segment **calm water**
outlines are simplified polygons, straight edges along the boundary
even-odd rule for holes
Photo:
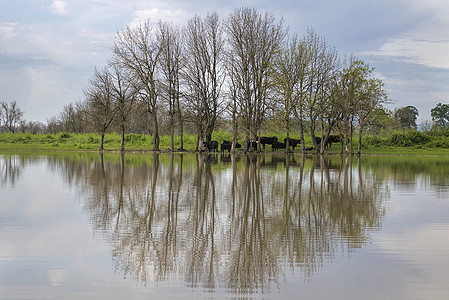
[[[154,154],[65,154],[19,155],[0,154],[0,299],[242,299],[449,299],[449,157],[409,157],[365,156],[360,159],[333,157],[319,158],[295,156],[214,156]]]

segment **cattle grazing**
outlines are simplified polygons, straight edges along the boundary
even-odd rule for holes
[[[278,141],[278,138],[275,136],[271,137],[260,137],[260,143],[262,144],[263,148],[264,149],[265,149],[265,145],[268,144],[272,145]]]
[[[208,142],[203,142],[203,143],[206,147],[208,151],[209,152],[214,151],[212,152],[218,151],[218,142],[213,140]]]
[[[287,139],[289,143],[289,146],[291,146],[294,152],[295,147],[299,144],[300,144],[301,141],[297,139],[287,138],[289,139],[285,138],[284,139],[284,143],[286,147],[287,143]]]
[[[273,144],[272,147],[273,150],[281,149],[285,149],[285,143],[279,142],[277,142]]]
[[[326,149],[329,145],[330,148],[332,145],[332,143],[342,143],[343,141],[343,137],[340,135],[329,135],[326,143]]]
[[[222,144],[220,146],[221,153],[225,153],[223,152],[227,150],[230,154],[230,152],[232,148],[232,141],[223,140]],[[241,146],[237,141],[235,147],[236,149],[241,148]]]
[[[257,141],[247,140],[245,142],[245,151],[252,149],[253,150],[257,150],[258,141],[257,143]]]

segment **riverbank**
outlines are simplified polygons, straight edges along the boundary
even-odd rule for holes
[[[77,134],[67,133],[52,134],[8,133],[0,133],[0,151],[5,151],[9,152],[20,151],[98,151],[100,140],[100,135],[92,133]],[[406,143],[402,141],[399,146],[390,141],[398,140],[397,135],[383,139],[370,137],[364,139],[362,143],[362,154],[380,154],[403,155],[449,155],[449,148],[445,146],[449,143],[444,139],[434,140],[430,139],[419,143]],[[152,152],[153,145],[152,136],[148,135],[129,134],[125,136],[125,150],[128,152]],[[120,135],[115,133],[105,134],[104,145],[104,151],[109,152],[118,152],[120,148]],[[194,152],[196,145],[196,135],[184,135],[184,152]],[[170,152],[170,148],[171,140],[169,135],[160,136],[160,152]],[[340,144],[334,143],[331,148],[326,150],[327,154],[340,154]],[[220,143],[225,139],[231,140],[231,136],[227,136],[221,132],[212,138]],[[314,146],[310,137],[305,139],[306,148]],[[175,136],[175,149],[180,149],[180,138]],[[263,152],[273,153],[269,144]],[[294,152],[299,154],[300,148],[296,147]],[[314,149],[306,153],[315,154]],[[353,149],[356,150],[357,146],[354,141]],[[281,149],[278,153],[284,153]]]

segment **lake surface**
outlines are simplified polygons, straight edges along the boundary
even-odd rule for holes
[[[449,299],[449,157],[364,156],[360,158],[283,156],[246,156],[179,154],[54,153],[50,154],[0,155],[0,299],[307,299]]]

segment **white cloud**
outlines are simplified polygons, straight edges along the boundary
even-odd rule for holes
[[[397,15],[396,24],[399,31],[391,32],[382,44],[376,49],[366,51],[361,54],[366,55],[380,55],[388,57],[399,58],[404,62],[418,64],[438,68],[449,68],[449,2],[445,0],[429,0],[425,1],[419,0],[403,0],[403,14]]]
[[[371,51],[363,52],[362,55],[379,55],[400,58],[407,62],[425,65],[430,67],[443,68],[449,68],[449,40],[431,40],[422,38],[404,37],[399,37],[395,38],[392,38],[387,41],[376,51]]]
[[[157,22],[160,20],[176,23],[183,24],[190,17],[189,13],[181,9],[156,8],[148,8],[146,9],[142,9],[135,11],[133,20],[130,23],[130,27],[135,27],[141,22],[145,21],[149,19],[152,22]]]
[[[50,9],[53,14],[60,15],[67,15],[68,12],[67,7],[67,2],[66,2],[62,0],[54,0],[50,6]]]
[[[9,38],[11,38],[15,36],[16,34],[15,28],[17,24],[18,23],[4,22],[0,22],[0,37]]]

